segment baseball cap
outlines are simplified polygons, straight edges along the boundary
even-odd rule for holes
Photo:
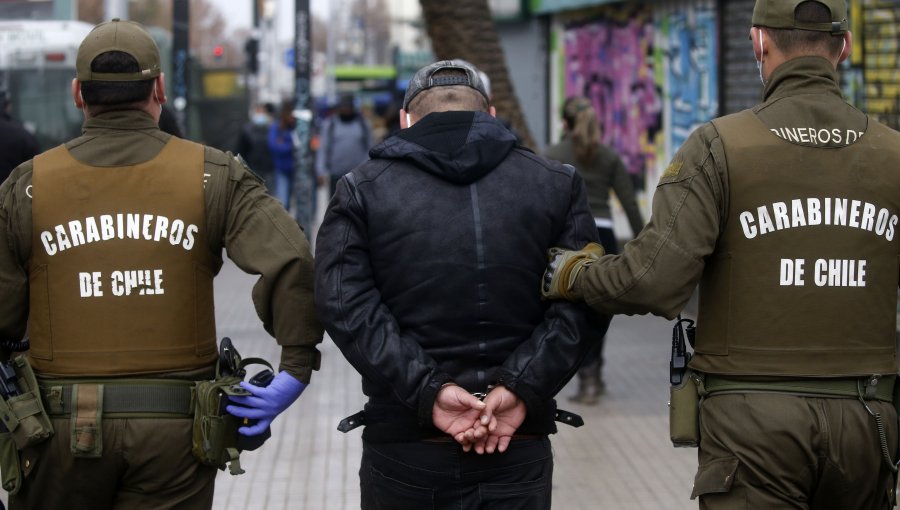
[[[848,31],[847,6],[845,0],[757,0],[752,14],[752,25],[772,28],[787,29],[794,29],[829,32],[833,35],[840,35]],[[825,6],[831,13],[831,22],[821,23],[814,23],[795,21],[795,11],[799,4],[807,1],[814,1]]]
[[[160,57],[159,50],[155,42],[149,34],[139,23],[115,18],[110,21],[99,24],[88,34],[79,47],[76,60],[76,71],[78,80],[83,82],[90,81],[114,81],[119,82],[148,80],[157,77],[160,73]],[[141,71],[129,73],[100,73],[91,71],[91,64],[98,55],[111,51],[120,51],[132,56],[139,64]]]
[[[407,110],[409,105],[418,94],[433,87],[444,86],[468,86],[476,90],[490,103],[490,99],[483,81],[479,76],[480,71],[473,65],[463,60],[456,59],[454,60],[444,60],[433,63],[418,70],[409,83],[403,101],[403,109]],[[433,77],[436,72],[448,69],[462,70],[466,76],[445,76]]]

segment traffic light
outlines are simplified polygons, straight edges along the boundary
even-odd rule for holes
[[[254,74],[258,73],[258,63],[259,41],[258,39],[252,37],[246,40],[245,47],[244,47],[246,55],[246,65],[249,73]]]
[[[224,49],[222,45],[217,45],[214,47],[213,54],[214,56],[216,61],[221,61],[224,54]]]

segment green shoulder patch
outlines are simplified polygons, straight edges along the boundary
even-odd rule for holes
[[[684,161],[680,159],[677,159],[670,162],[661,177],[661,179],[671,178],[677,176],[684,165]]]

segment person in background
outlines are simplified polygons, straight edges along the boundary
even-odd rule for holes
[[[268,137],[272,119],[269,111],[275,108],[268,104],[258,104],[254,109],[248,122],[243,126],[239,135],[236,151],[247,163],[250,169],[262,178],[269,185],[273,185],[274,172],[272,152],[268,146]]]
[[[700,510],[768,509],[849,510],[887,510],[895,507],[898,451],[896,315],[900,252],[900,134],[844,101],[837,67],[851,55],[852,40],[845,0],[756,0],[748,35],[764,88],[761,104],[698,126],[674,156],[657,184],[649,223],[618,255],[598,256],[594,250],[553,251],[541,291],[545,297],[586,302],[599,313],[654,314],[675,319],[699,284],[699,312],[688,374],[677,391],[692,398],[692,405],[671,407],[676,443],[699,445],[698,462],[691,498],[699,498]]]
[[[286,209],[290,211],[292,191],[296,174],[296,167],[295,156],[297,145],[294,130],[296,126],[296,120],[293,115],[294,102],[287,100],[282,103],[280,108],[278,118],[273,121],[269,129],[267,141],[274,167],[275,184],[274,189],[274,196],[280,201]]]
[[[168,105],[169,104],[164,104],[160,114],[159,124],[160,130],[164,132],[183,139],[183,132],[178,122],[176,115]]]
[[[334,193],[337,181],[351,170],[368,159],[368,152],[372,144],[372,130],[370,124],[356,108],[353,94],[344,94],[340,98],[334,113],[325,119],[320,132],[319,149],[316,154],[316,172],[319,186],[329,185],[331,194]]]
[[[163,133],[158,122],[166,97],[158,47],[146,30],[137,23],[116,19],[96,26],[79,46],[71,89],[73,103],[84,114],[83,134],[18,166],[0,187],[0,359],[6,362],[10,345],[30,334],[30,350],[13,363],[32,367],[36,377],[24,416],[45,415],[54,433],[42,441],[2,450],[4,486],[14,472],[24,473],[9,500],[11,509],[86,510],[185,508],[202,510],[212,508],[217,469],[192,454],[193,430],[210,424],[193,419],[197,382],[215,379],[218,358],[213,281],[223,264],[223,249],[240,270],[259,277],[251,293],[262,326],[281,346],[280,370],[266,388],[242,383],[252,396],[237,397],[225,410],[239,417],[259,420],[239,428],[240,435],[257,436],[304,391],[318,365],[322,329],[313,308],[313,261],[308,241],[294,221],[249,170],[230,154]]]
[[[619,156],[610,148],[600,142],[601,134],[595,110],[587,98],[574,95],[566,100],[561,111],[565,129],[562,141],[546,149],[545,156],[574,166],[584,178],[589,203],[603,248],[609,254],[618,253],[618,242],[614,231],[610,202],[610,190],[614,191],[626,214],[633,235],[638,235],[644,224],[636,199],[631,178]],[[595,405],[606,386],[602,377],[604,337],[595,346],[584,362],[578,373],[578,391],[568,400],[587,405]]]
[[[29,132],[18,122],[11,117],[11,100],[8,90],[0,85],[0,182],[6,179],[14,168],[23,162],[32,158],[39,153],[39,148],[36,140],[33,135]]]

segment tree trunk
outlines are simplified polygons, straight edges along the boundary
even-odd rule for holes
[[[487,74],[491,83],[492,104],[496,107],[498,117],[508,120],[525,145],[534,149],[535,144],[523,115],[506,66],[505,56],[496,31],[487,0],[420,0],[428,34],[436,57],[441,60],[459,58],[469,61]]]

